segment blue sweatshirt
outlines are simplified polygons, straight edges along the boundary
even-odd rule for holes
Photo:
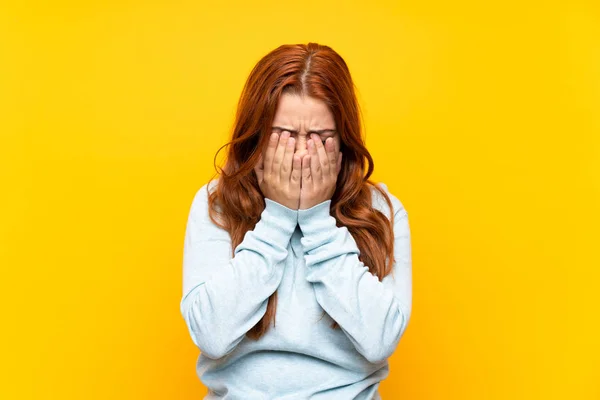
[[[380,282],[359,259],[359,247],[346,227],[337,227],[335,218],[330,215],[331,199],[304,210],[293,210],[269,199],[254,229],[247,232],[231,257],[231,236],[210,220],[208,213],[207,190],[214,190],[217,178],[200,188],[192,201],[185,234],[183,265],[183,293],[180,309],[192,340],[201,352],[196,363],[197,375],[210,392],[204,399],[336,399],[379,399],[378,384],[389,375],[388,357],[393,353],[409,322],[412,299],[412,276],[410,234],[407,213],[399,199],[389,193],[394,212],[395,258],[394,270]],[[257,342],[244,336],[266,313],[268,297],[278,290],[276,321]],[[373,189],[373,206],[390,218],[390,210],[380,194]],[[342,328],[331,329],[334,319]],[[379,183],[388,192],[387,185]]]

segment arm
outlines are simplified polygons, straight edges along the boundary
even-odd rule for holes
[[[192,204],[186,229],[183,264],[183,297],[179,307],[193,341],[206,356],[216,359],[228,354],[241,342],[244,336],[265,314],[269,297],[275,292],[283,276],[285,260],[288,254],[287,246],[297,223],[297,212],[269,199],[265,199],[266,205],[260,219],[253,230],[247,232],[242,242],[236,248],[232,259],[231,254],[231,241],[229,233],[213,224],[208,215],[208,201],[205,186],[197,192]]]
[[[346,227],[337,227],[335,218],[330,215],[331,199],[305,210],[299,210],[298,220],[304,236],[301,240],[304,249],[307,272],[306,279],[313,284],[316,297],[322,308],[335,320],[357,349],[369,362],[376,363],[383,361],[393,353],[409,322],[412,299],[412,276],[410,234],[407,212],[396,197],[390,194],[390,198],[394,207],[394,254],[397,262],[393,265],[394,275],[390,274],[379,281],[358,258],[360,252],[354,239]]]

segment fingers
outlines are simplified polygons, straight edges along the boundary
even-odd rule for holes
[[[279,140],[279,136],[277,133],[273,132],[270,137],[264,158],[263,166],[264,176],[269,179],[273,170],[272,166],[274,158],[276,148]]]
[[[286,146],[289,136],[289,132],[285,131],[280,135],[278,145],[277,145],[273,159],[272,168],[271,172],[272,176],[276,181],[280,182],[281,174],[281,169],[286,148]]]
[[[338,157],[337,162],[336,174],[340,175],[339,174],[341,170],[342,162],[342,153],[340,152]]]
[[[290,181],[290,176],[293,168],[292,164],[295,147],[295,139],[291,137],[287,139],[287,143],[284,151],[283,162],[281,166],[281,181],[286,183]]]
[[[326,142],[325,143],[325,148],[327,156],[327,160],[329,164],[329,168],[330,174],[335,174],[336,176],[338,172],[337,167],[338,161],[338,157],[335,150],[335,146],[332,138],[327,138]]]
[[[309,150],[310,171],[311,179],[315,182],[320,183],[323,179],[322,170],[322,166],[320,162],[318,153],[315,144],[315,140],[311,139],[307,142]]]
[[[320,137],[316,134],[312,134],[311,136],[318,155],[318,160],[320,167],[323,176],[328,176],[330,173],[330,166],[327,152],[321,141]]]
[[[302,188],[308,188],[312,187],[311,166],[310,168],[311,162],[311,156],[308,154],[302,158],[301,172],[302,180],[301,182]]]
[[[264,161],[262,151],[259,157],[259,158],[259,159],[254,168],[258,181],[259,184],[261,184],[263,180],[264,174]]]
[[[290,180],[290,184],[292,188],[299,188],[302,180],[301,181],[302,165],[302,159],[297,155],[293,155],[293,162],[291,175]]]

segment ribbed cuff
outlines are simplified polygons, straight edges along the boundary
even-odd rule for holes
[[[308,209],[298,210],[298,223],[302,231],[303,235],[308,236],[336,227],[336,221],[334,217],[330,215],[331,200],[327,200]]]
[[[255,232],[265,235],[271,241],[285,248],[289,242],[289,240],[296,228],[298,221],[298,211],[289,208],[275,201],[265,198],[265,207],[261,215],[260,223],[256,225]]]

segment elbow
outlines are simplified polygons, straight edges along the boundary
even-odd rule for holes
[[[223,345],[215,341],[203,341],[201,342],[196,339],[193,339],[202,354],[210,359],[217,360],[225,356],[231,352]]]
[[[384,362],[393,354],[406,330],[409,320],[407,316],[401,313],[400,323],[390,332],[383,336],[382,340],[375,341],[368,346],[362,353],[367,361],[373,364],[379,364]],[[377,337],[377,335],[373,335],[373,339]]]
[[[192,341],[203,355],[214,360],[224,357],[232,351],[234,346],[227,345],[222,339],[222,335],[219,334],[217,329],[211,326],[202,316],[203,313],[197,308],[197,298],[191,298],[185,302],[182,302],[181,309],[181,313],[188,329]]]
[[[218,335],[213,335],[209,334],[200,328],[196,322],[197,321],[186,319],[186,322],[190,336],[193,342],[198,348],[202,354],[209,358],[216,360],[225,356],[231,352],[231,349],[219,339]]]
[[[395,350],[396,346],[395,344],[391,345],[385,346],[381,344],[377,344],[369,350],[363,352],[364,358],[370,363],[375,364],[379,364],[384,362],[392,355]]]

